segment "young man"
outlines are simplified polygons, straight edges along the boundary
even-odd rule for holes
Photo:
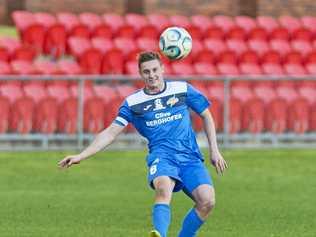
[[[173,192],[182,190],[195,202],[195,206],[188,212],[184,219],[178,237],[194,237],[214,206],[215,202],[215,193],[210,176],[203,162],[203,157],[198,147],[190,119],[189,108],[196,112],[202,117],[209,145],[211,163],[215,166],[217,173],[222,173],[228,167],[217,147],[215,127],[209,108],[209,102],[202,94],[186,82],[176,81],[169,82],[163,80],[163,66],[158,54],[154,52],[145,52],[140,54],[138,62],[140,74],[145,84],[144,88],[127,97],[119,109],[118,115],[111,125],[96,136],[95,140],[80,154],[68,156],[59,162],[60,167],[67,168],[74,164],[78,164],[85,159],[100,151],[113,142],[117,135],[123,131],[124,127],[131,123],[135,126],[139,133],[148,139],[149,153],[147,157],[148,171],[148,182],[155,191],[155,203],[153,207],[152,216],[154,230],[150,232],[150,237],[166,237],[171,218],[169,206]]]

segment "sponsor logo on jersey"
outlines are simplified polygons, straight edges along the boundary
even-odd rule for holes
[[[168,103],[166,104],[171,106],[169,107],[173,107],[179,100],[177,97],[176,98],[174,94],[173,96],[168,99],[166,103]]]
[[[153,108],[154,111],[161,110],[166,108],[167,107],[163,106],[161,98],[157,98],[159,99],[154,100],[154,110]]]

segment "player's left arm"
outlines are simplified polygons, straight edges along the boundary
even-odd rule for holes
[[[219,151],[217,143],[216,134],[215,124],[212,116],[211,113],[208,108],[201,113],[200,114],[203,120],[204,126],[204,130],[205,130],[209,146],[209,148],[210,158],[211,162],[216,169],[217,173],[222,174],[226,168],[228,168],[226,161],[224,159]]]

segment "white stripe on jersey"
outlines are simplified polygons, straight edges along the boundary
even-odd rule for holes
[[[129,106],[134,106],[132,105],[140,104],[147,101],[166,96],[182,93],[186,93],[187,91],[187,82],[177,81],[175,82],[166,82],[166,90],[162,93],[160,93],[156,95],[151,95],[145,94],[143,90],[138,91],[134,94],[131,95],[126,98],[126,100]]]
[[[116,120],[122,123],[126,126],[128,125],[128,121],[123,118],[119,116],[117,116],[115,120]]]

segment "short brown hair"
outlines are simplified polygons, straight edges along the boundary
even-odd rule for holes
[[[144,51],[146,52],[141,52],[138,56],[138,66],[140,69],[140,65],[144,62],[150,61],[153,60],[158,60],[161,64],[161,59],[159,53],[152,51]]]

